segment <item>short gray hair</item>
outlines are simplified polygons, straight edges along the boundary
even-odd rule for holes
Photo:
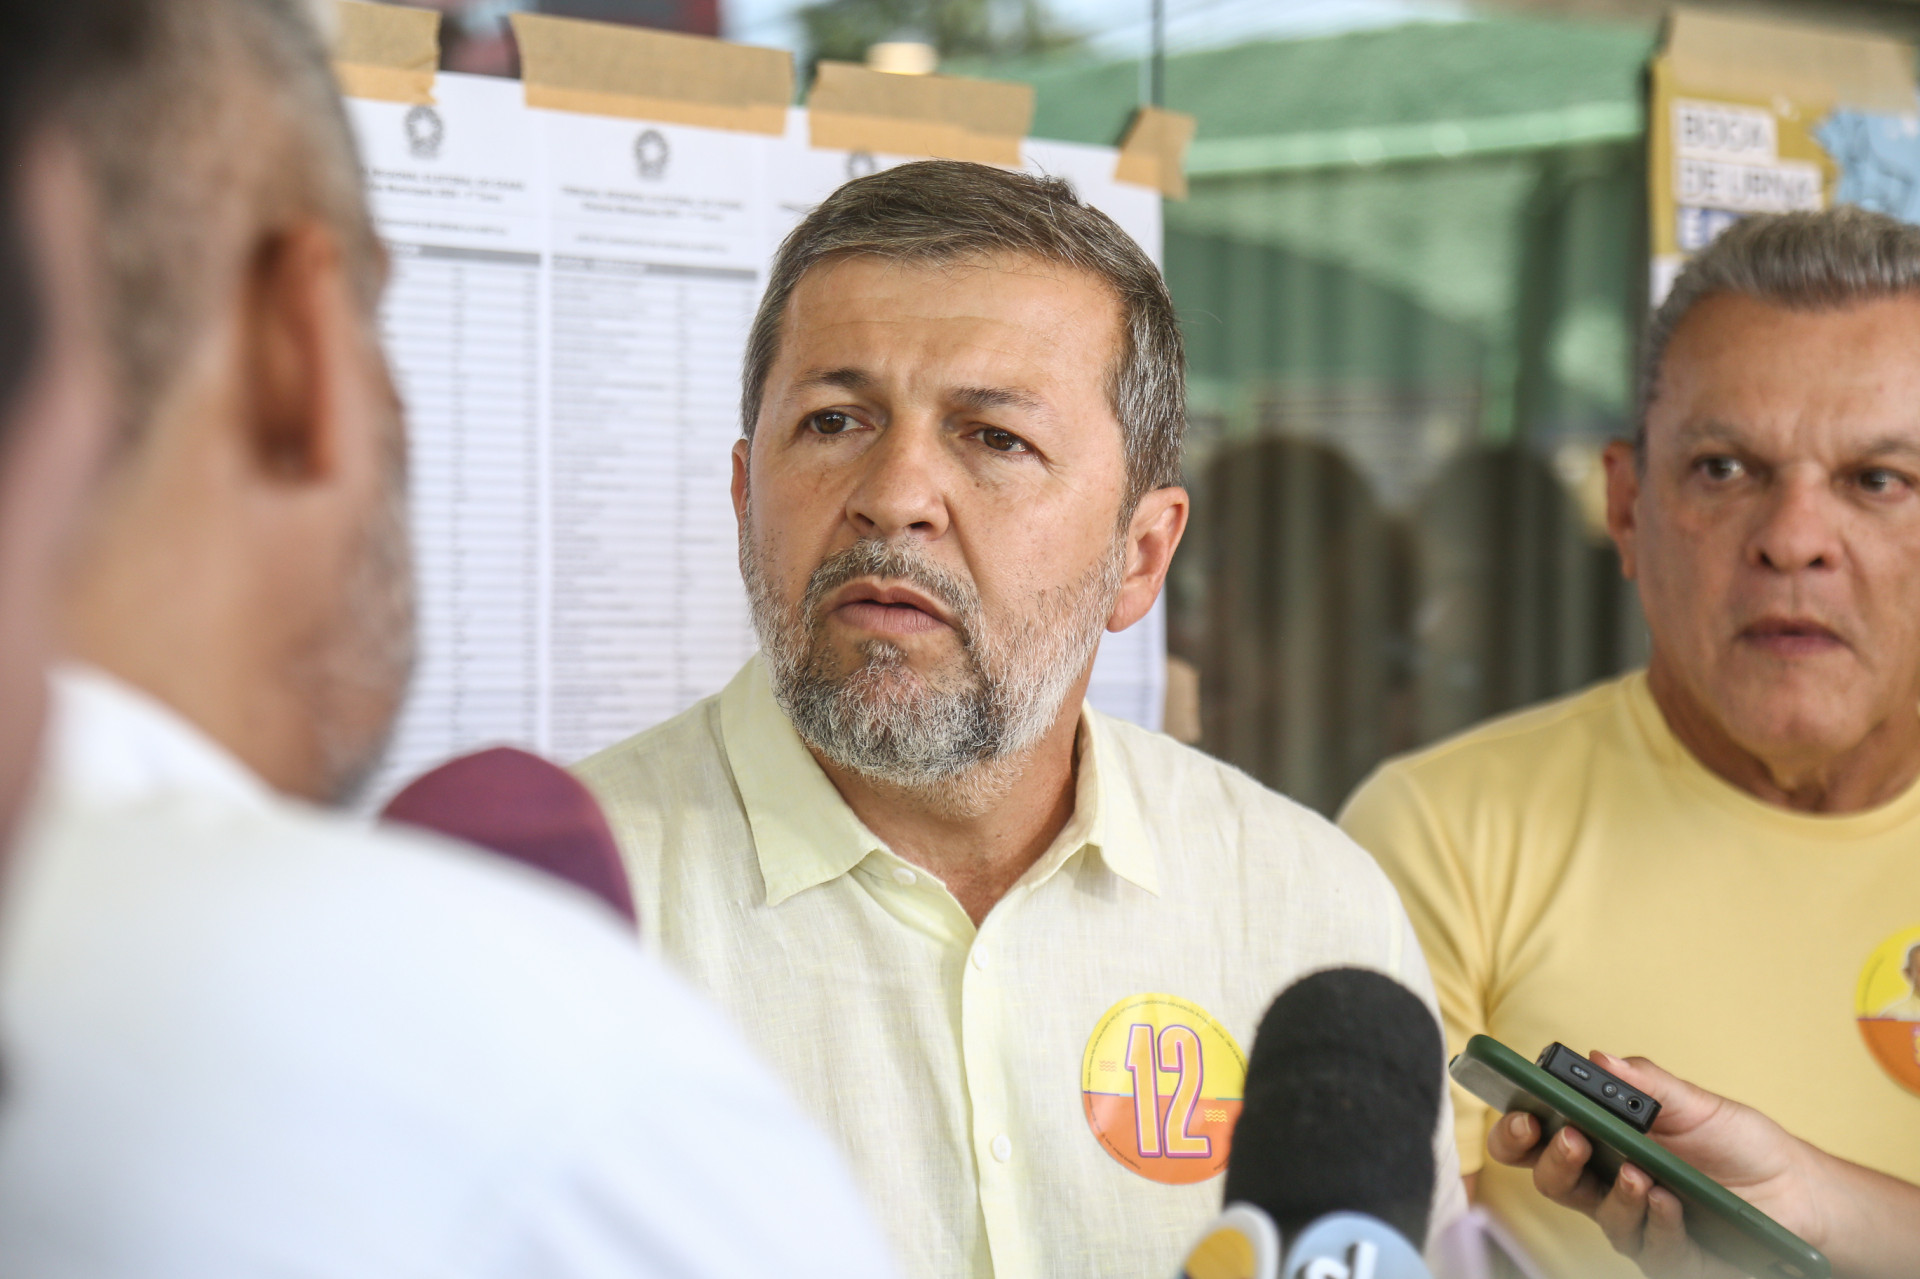
[[[1181,457],[1185,426],[1184,349],[1173,304],[1160,272],[1135,241],[1105,214],[1080,200],[1068,182],[959,161],[931,160],[906,164],[845,183],[789,233],[775,257],[764,295],[750,331],[743,376],[743,433],[752,438],[791,294],[808,270],[839,258],[861,255],[902,262],[942,264],[1005,254],[1031,257],[1091,273],[1112,289],[1122,308],[1122,350],[1109,376],[1108,398],[1122,429],[1127,461],[1127,489],[1122,509],[1129,514],[1145,492],[1181,483]]]
[[[165,393],[264,232],[302,216],[318,217],[340,234],[355,284],[370,311],[377,299],[380,253],[365,204],[358,156],[310,0],[159,0],[155,23],[134,65],[113,76],[101,76],[71,96],[73,124],[99,193],[107,265],[109,325],[131,436],[142,434]]]
[[[1718,294],[1738,294],[1797,311],[1836,309],[1920,290],[1920,227],[1849,204],[1822,211],[1750,216],[1734,224],[1687,264],[1647,325],[1639,374],[1636,448],[1644,464],[1647,416],[1656,395],[1666,353],[1680,324],[1699,302]]]

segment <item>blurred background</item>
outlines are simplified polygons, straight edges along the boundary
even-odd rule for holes
[[[1149,101],[1198,116],[1186,200],[1166,203],[1165,268],[1189,341],[1195,522],[1170,583],[1170,730],[1329,814],[1377,762],[1509,709],[1577,688],[1643,660],[1644,627],[1604,531],[1600,447],[1630,429],[1633,351],[1647,296],[1644,71],[1664,6],[1642,0],[1111,0],[440,0],[446,69],[517,75],[506,15],[521,8],[791,48],[805,71],[820,57],[1032,83],[1038,92],[1033,136],[1112,145],[1137,105]],[[1711,7],[1920,36],[1917,0],[1805,0]]]

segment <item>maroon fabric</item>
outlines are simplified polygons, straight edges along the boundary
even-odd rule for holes
[[[631,889],[617,845],[597,801],[583,785],[564,769],[525,751],[501,746],[454,759],[419,777],[397,794],[381,813],[385,819],[422,828],[468,842],[549,873],[599,897],[638,927]]]

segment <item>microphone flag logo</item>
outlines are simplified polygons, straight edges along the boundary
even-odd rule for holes
[[[1314,1220],[1290,1243],[1280,1271],[1284,1279],[1432,1279],[1419,1251],[1392,1227],[1361,1213],[1335,1212]]]
[[[1189,1252],[1176,1279],[1279,1279],[1282,1243],[1278,1228],[1264,1211],[1250,1204],[1236,1203],[1228,1205]]]
[[[1246,1055],[1226,1028],[1199,1004],[1167,993],[1144,993],[1121,1000],[1103,1014],[1088,1041],[1083,1059],[1082,1086],[1084,1114],[1096,1139],[1116,1161],[1142,1177],[1163,1184],[1183,1185],[1206,1181],[1226,1170],[1233,1128],[1241,1109],[1246,1073]]]

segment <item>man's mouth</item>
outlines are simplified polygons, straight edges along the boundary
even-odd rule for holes
[[[902,583],[879,583],[868,580],[851,583],[837,591],[828,599],[826,613],[859,630],[882,636],[906,636],[948,629],[952,626],[948,611],[930,595]]]
[[[1742,642],[1775,656],[1787,658],[1822,655],[1847,647],[1840,636],[1830,628],[1810,618],[1783,616],[1770,616],[1751,623],[1740,632],[1738,637]]]

